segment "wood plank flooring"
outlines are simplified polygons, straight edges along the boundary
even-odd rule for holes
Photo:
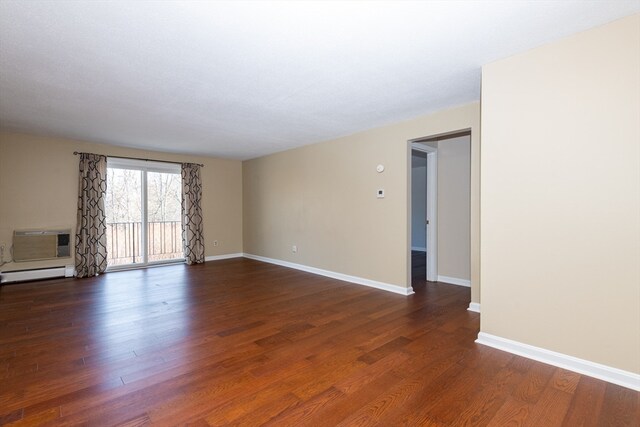
[[[640,393],[473,343],[479,328],[479,314],[467,311],[469,288],[414,279],[415,295],[406,297],[247,259],[234,259],[189,266],[180,265],[108,274],[89,279],[62,279],[0,287],[0,425],[86,425],[307,426],[485,426],[638,426],[640,418]]]

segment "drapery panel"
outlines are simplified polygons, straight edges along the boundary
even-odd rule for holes
[[[200,165],[191,163],[183,163],[181,168],[182,180],[182,203],[181,207],[182,215],[182,235],[184,255],[187,264],[202,263],[205,261],[205,252],[203,232],[203,220],[201,203],[202,195],[202,185],[200,173]]]
[[[80,278],[94,276],[104,272],[107,267],[107,245],[105,208],[107,160],[107,156],[87,153],[80,153],[79,172],[79,187],[75,250],[75,260],[76,276]]]

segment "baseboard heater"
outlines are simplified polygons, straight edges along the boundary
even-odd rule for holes
[[[39,269],[25,270],[5,272],[0,273],[0,283],[4,284],[9,283],[29,281],[62,277],[74,277],[74,267],[70,266],[62,267],[45,268]]]

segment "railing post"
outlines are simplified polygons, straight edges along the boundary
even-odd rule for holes
[[[135,239],[135,224],[137,223],[133,222],[135,223],[131,223],[132,227],[132,258],[134,264],[136,262],[136,258]]]

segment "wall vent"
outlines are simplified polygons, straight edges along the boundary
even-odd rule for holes
[[[14,231],[13,240],[13,258],[15,262],[42,260],[61,258],[65,258],[70,256],[70,240],[71,230],[29,230],[27,231]]]

